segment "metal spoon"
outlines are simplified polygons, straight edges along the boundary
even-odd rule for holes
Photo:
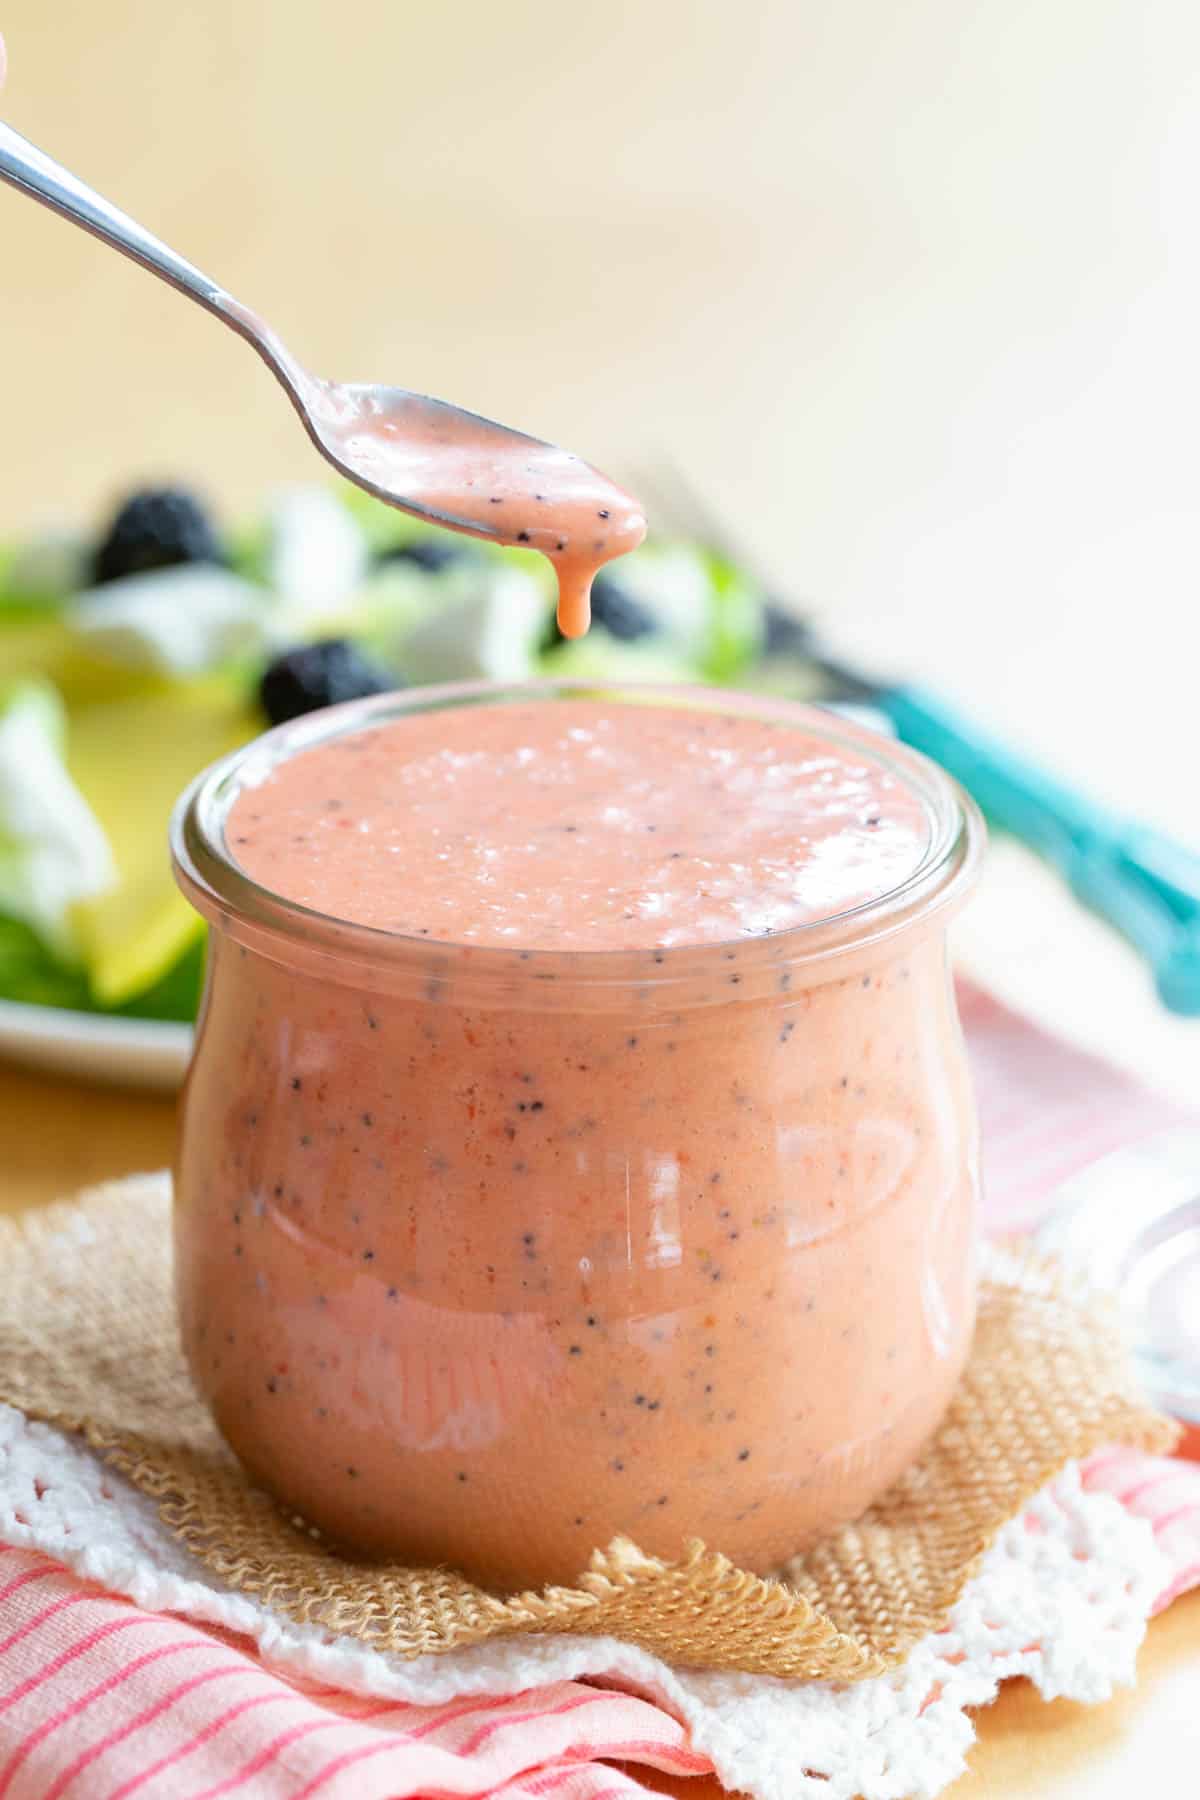
[[[604,562],[635,547],[646,531],[641,509],[631,497],[578,458],[554,446],[449,404],[395,387],[329,382],[305,371],[266,322],[136,222],[0,120],[0,178],[95,235],[203,306],[253,347],[283,387],[317,449],[342,474],[376,496],[412,514],[471,535],[539,550],[550,558],[558,576],[560,625],[570,637],[586,629],[591,578]]]

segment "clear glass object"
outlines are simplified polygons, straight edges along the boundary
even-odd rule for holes
[[[1153,1401],[1188,1427],[1189,1453],[1200,1454],[1200,1255],[1200,1126],[1166,1130],[1101,1158],[1062,1185],[1054,1207],[1036,1234],[1039,1247],[1056,1255],[1119,1298],[1133,1358],[1143,1388]]]
[[[946,925],[973,880],[982,829],[972,805],[943,773],[914,753],[808,708],[705,690],[605,690],[614,705],[666,701],[795,725],[877,762],[921,796],[929,824],[924,856],[904,885],[847,913],[761,938],[664,950],[569,952],[458,946],[358,927],[295,905],[251,881],[228,851],[223,825],[236,795],[280,758],[416,708],[468,706],[516,698],[557,706],[580,690],[544,687],[447,689],[359,702],[283,726],[203,775],[179,804],[172,834],[178,881],[212,925],[208,983],[183,1108],[177,1171],[177,1286],[185,1354],[224,1435],[255,1479],[337,1541],[370,1554],[456,1566],[496,1590],[570,1579],[618,1532],[667,1557],[695,1535],[745,1566],[766,1571],[834,1524],[856,1515],[911,1462],[940,1420],[967,1353],[975,1313],[976,1121],[947,960]]]

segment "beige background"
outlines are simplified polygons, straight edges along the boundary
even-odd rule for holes
[[[894,656],[969,685],[1034,742],[1149,811],[1142,770],[1113,752],[1115,706],[1152,688],[1161,744],[1196,697],[1182,642],[1197,648],[1196,418],[1200,412],[1200,255],[1194,185],[1200,162],[1200,10],[1188,0],[739,0],[619,0],[603,7],[538,0],[329,0],[1,0],[13,67],[3,112],[274,320],[302,357],[329,375],[385,377],[461,399],[625,467],[669,453],[701,480],[780,576]],[[90,506],[136,471],[192,474],[234,500],[312,465],[291,417],[243,346],[139,273],[16,197],[0,209],[0,381],[6,425],[0,527],[51,505]]]
[[[317,371],[424,387],[531,428],[631,475],[669,456],[703,487],[780,582],[818,605],[834,633],[882,665],[937,680],[1099,794],[1200,840],[1194,747],[1199,650],[1196,511],[1200,249],[1193,189],[1200,162],[1200,7],[1180,0],[616,0],[616,4],[278,0],[0,0],[12,67],[3,113],[273,320]],[[245,508],[271,483],[316,472],[311,452],[269,378],[242,344],[143,274],[18,196],[0,192],[0,532],[53,513],[94,511],[136,477],[182,476]],[[1200,1029],[1164,1019],[1136,961],[1006,853],[964,935],[972,958],[1004,992],[1185,1096],[1200,1086]]]
[[[706,0],[433,0],[0,0],[12,69],[0,112],[268,316],[318,372],[424,387],[549,435],[629,476],[670,456],[700,483],[779,580],[818,603],[834,632],[887,665],[939,680],[1100,794],[1200,840],[1196,776],[1200,248],[1194,190],[1200,162],[1200,9],[1190,0]],[[19,197],[0,190],[0,531],[95,510],[137,477],[196,479],[224,502],[250,505],[269,484],[317,472],[289,410],[244,346],[153,281]],[[963,949],[1003,992],[1187,1097],[1200,1089],[1200,1030],[1158,1013],[1137,963],[1013,852],[1003,851],[963,932]],[[1154,1628],[1140,1693],[1098,1713],[1010,1693],[987,1721],[966,1794],[1063,1796],[1190,1793],[1200,1716],[1183,1702],[1200,1674],[1200,1613],[1194,1600]],[[66,1106],[52,1083],[5,1076],[2,1132],[12,1198],[45,1198],[48,1185],[163,1158],[171,1129],[165,1107],[91,1096]]]

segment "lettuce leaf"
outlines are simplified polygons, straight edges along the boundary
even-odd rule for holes
[[[102,1006],[95,1000],[85,973],[57,961],[26,922],[8,917],[0,917],[0,999],[91,1013],[99,1012],[144,1019],[194,1022],[198,1009],[204,981],[206,937],[200,936],[155,983],[116,1007]]]
[[[66,763],[66,712],[60,696],[49,682],[27,678],[0,689],[0,913],[30,926],[57,961],[69,964],[79,960],[79,947],[73,924],[73,908],[110,887],[116,871],[106,833],[71,776]]]
[[[0,917],[0,998],[47,1006],[91,1010],[89,987],[84,973],[61,963],[49,952],[28,922],[10,917]]]

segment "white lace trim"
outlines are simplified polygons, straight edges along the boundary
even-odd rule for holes
[[[845,1688],[756,1676],[677,1670],[618,1640],[559,1635],[493,1641],[472,1649],[405,1662],[312,1627],[299,1626],[225,1587],[169,1535],[153,1505],[76,1440],[0,1404],[0,1541],[40,1550],[147,1609],[177,1613],[252,1637],[265,1660],[311,1678],[381,1697],[429,1703],[465,1693],[515,1691],[555,1679],[597,1677],[647,1695],[687,1722],[696,1748],[709,1756],[725,1786],[768,1800],[929,1800],[960,1774],[974,1733],[966,1709],[991,1702],[1002,1679],[1025,1675],[1045,1697],[1097,1702],[1134,1678],[1135,1659],[1151,1605],[1167,1577],[1150,1525],[1106,1495],[1086,1493],[1073,1466],[1039,1495],[1024,1518],[1006,1525],[943,1631],[922,1640],[899,1671]]]

